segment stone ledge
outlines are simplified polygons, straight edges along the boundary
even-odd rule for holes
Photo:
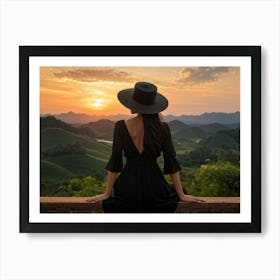
[[[75,213],[79,212],[86,213],[103,213],[102,203],[91,203],[86,201],[87,197],[40,197],[40,213]],[[206,201],[203,203],[199,203],[179,202],[176,213],[240,213],[240,197],[202,197],[200,198]]]

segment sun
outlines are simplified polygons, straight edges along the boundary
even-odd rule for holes
[[[101,108],[103,105],[103,100],[101,99],[96,99],[95,102],[92,103],[92,106],[96,108]]]

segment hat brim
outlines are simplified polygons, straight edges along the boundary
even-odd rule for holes
[[[168,107],[168,100],[161,94],[157,92],[155,104],[151,105],[144,105],[134,100],[132,97],[134,90],[134,88],[129,89],[121,90],[118,94],[118,98],[121,103],[126,107],[136,112],[142,113],[145,114],[154,114],[160,112],[164,110]]]

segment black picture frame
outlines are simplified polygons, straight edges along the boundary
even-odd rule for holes
[[[21,233],[49,232],[56,233],[61,232],[68,233],[72,232],[111,233],[202,233],[218,232],[222,233],[247,232],[252,232],[257,233],[261,232],[261,46],[19,46],[19,93],[20,149],[20,222],[19,229]],[[213,56],[222,57],[220,56],[241,57],[245,56],[251,58],[251,172],[251,222],[211,223],[137,223],[128,223],[124,222],[118,223],[85,223],[81,222],[61,223],[52,222],[48,223],[36,222],[30,222],[29,217],[29,146],[29,99],[33,97],[29,97],[29,65],[30,57],[35,57],[37,56],[47,57],[68,56],[101,56],[105,57],[116,56],[196,56],[200,57]]]

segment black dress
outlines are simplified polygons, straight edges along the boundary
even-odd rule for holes
[[[123,119],[115,123],[112,153],[111,157],[105,169],[115,172],[120,172],[114,184],[112,193],[109,199],[103,201],[103,209],[105,213],[166,213],[175,212],[178,204],[179,198],[173,186],[167,182],[163,174],[170,174],[180,170],[180,166],[176,158],[176,154],[173,145],[169,126],[163,121],[159,135],[155,135],[157,144],[151,143],[152,139],[149,134],[151,125],[147,125],[144,120],[144,135],[143,152],[140,154],[133,141]],[[157,163],[157,159],[160,155],[162,150],[164,158],[164,168],[163,173]],[[123,151],[126,158],[126,163],[123,168]]]

